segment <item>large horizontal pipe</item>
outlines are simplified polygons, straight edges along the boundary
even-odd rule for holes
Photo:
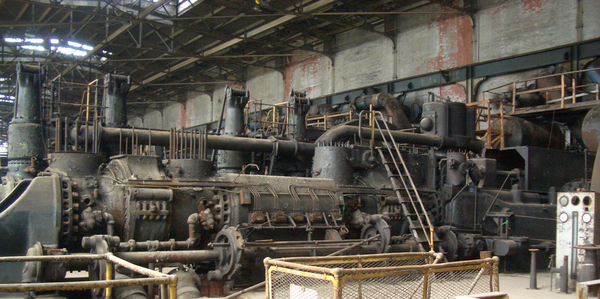
[[[209,149],[262,152],[270,153],[275,151],[279,154],[293,155],[298,154],[314,154],[315,144],[309,143],[299,142],[291,140],[259,139],[240,137],[206,135],[206,145]],[[135,133],[135,139],[140,145],[149,144],[161,146],[169,146],[170,138],[170,132],[165,130],[138,129],[124,128],[113,128],[103,127],[99,129],[102,142],[119,142],[121,139],[123,143],[127,138],[130,143]],[[71,139],[75,141],[75,130],[73,129],[71,133]],[[91,140],[91,135],[92,127],[90,126],[89,140]],[[80,136],[78,139],[81,143],[85,138]],[[190,143],[189,135],[185,135],[181,138],[187,138]],[[85,132],[85,127],[81,127],[81,132]]]
[[[206,135],[206,146],[210,149],[242,151],[264,152],[269,153],[275,151],[279,154],[293,155],[298,154],[305,154],[310,155],[314,154],[316,143],[306,143],[293,140],[260,139],[241,137]],[[479,153],[484,147],[483,142],[479,140],[454,138],[395,131],[390,131],[396,142],[430,146],[440,149],[454,148],[471,150]],[[151,145],[169,146],[171,132],[163,130],[120,128],[113,128],[101,127],[99,130],[102,141],[114,142],[132,140],[133,134],[139,144],[147,144],[151,141]],[[318,139],[317,143],[326,143],[338,141],[344,138],[359,134],[359,128],[355,126],[343,125],[329,130]],[[362,138],[371,139],[371,130],[364,128],[360,132]],[[375,139],[382,140],[382,134],[376,131]],[[71,139],[75,141],[75,128],[71,134]],[[185,134],[182,138],[190,138]],[[82,127],[82,132],[85,132],[85,127]],[[80,136],[79,141],[85,140]],[[89,132],[91,140],[91,126]]]
[[[438,136],[413,133],[396,131],[390,131],[392,136],[397,143],[405,143],[435,147],[439,149],[446,149],[450,148],[465,149],[471,150],[479,153],[484,147],[483,141],[465,138],[464,140],[456,138]],[[339,141],[360,133],[360,137],[366,139],[372,139],[371,129],[364,127],[360,131],[358,126],[343,125],[334,128],[324,133],[317,141],[317,143],[327,143]],[[380,132],[379,130],[375,130],[375,140],[383,140],[382,133],[389,140],[387,133]]]
[[[219,259],[220,255],[218,251],[214,250],[188,250],[184,251],[162,251],[128,252],[116,252],[115,256],[132,263],[138,264],[161,263],[186,263],[210,261]]]

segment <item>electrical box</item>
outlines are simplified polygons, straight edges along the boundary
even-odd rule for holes
[[[574,246],[580,245],[594,245],[599,243],[600,239],[599,225],[596,225],[598,215],[595,211],[600,211],[600,198],[599,193],[591,192],[560,192],[557,197],[557,214],[556,267],[559,268],[563,265],[564,256],[568,256],[568,271],[570,279],[569,288],[575,287],[578,268],[584,265],[585,250],[574,248]]]

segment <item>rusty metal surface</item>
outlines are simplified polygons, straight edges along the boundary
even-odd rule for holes
[[[168,251],[146,252],[116,252],[115,255],[124,260],[139,264],[158,263],[184,263],[201,262],[220,259],[219,252],[211,250],[190,250],[188,251]]]

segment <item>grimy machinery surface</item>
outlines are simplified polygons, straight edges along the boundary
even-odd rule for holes
[[[14,117],[10,123],[8,167],[4,167],[0,192],[0,256],[50,256],[111,253],[123,260],[153,269],[168,266],[178,266],[178,295],[182,298],[199,297],[199,279],[245,285],[264,280],[263,258],[324,255],[349,247],[348,254],[382,253],[432,250],[443,253],[447,261],[464,260],[479,257],[479,251],[493,251],[507,267],[528,266],[528,249],[537,248],[547,259],[556,245],[556,191],[576,188],[575,180],[584,178],[584,154],[532,146],[528,140],[549,140],[542,130],[522,130],[521,142],[503,150],[484,150],[483,143],[475,138],[475,110],[462,103],[434,102],[423,104],[422,118],[412,125],[396,99],[388,94],[371,94],[349,101],[342,109],[348,109],[350,119],[330,123],[328,131],[305,126],[307,116],[331,112],[335,107],[312,107],[304,92],[292,92],[288,100],[285,127],[273,120],[268,127],[256,125],[244,111],[250,96],[247,91],[226,88],[224,107],[225,121],[221,134],[188,130],[160,130],[126,127],[126,97],[130,84],[128,76],[106,75],[103,86],[101,101],[89,101],[76,116],[61,115],[53,92],[50,97],[43,96],[44,72],[39,68],[20,64],[17,69],[17,93]],[[0,263],[0,281],[4,283],[64,282],[67,270],[88,270],[90,280],[103,280],[107,272],[106,263],[71,259],[67,262],[32,262]],[[154,298],[155,289],[132,286],[117,288],[114,297]],[[124,268],[114,278],[123,279],[134,275]],[[94,289],[88,296],[104,297],[102,289]]]

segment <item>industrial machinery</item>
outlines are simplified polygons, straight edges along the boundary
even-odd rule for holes
[[[85,107],[93,117],[64,117],[42,118],[40,91],[45,76],[42,69],[19,64],[17,71],[18,85],[14,116],[9,129],[9,162],[0,187],[0,256],[26,255],[35,256],[110,252],[127,261],[148,267],[177,266],[181,293],[198,294],[198,278],[240,284],[260,281],[263,257],[326,255],[346,248],[349,254],[381,253],[406,251],[443,252],[447,261],[479,257],[480,251],[490,251],[509,262],[527,257],[529,248],[538,248],[550,252],[554,247],[556,215],[556,188],[583,176],[567,170],[559,182],[541,182],[535,178],[545,169],[531,170],[532,165],[503,157],[536,151],[536,155],[554,156],[554,151],[519,146],[506,151],[483,153],[483,143],[475,137],[475,110],[462,103],[432,102],[422,105],[423,116],[418,125],[411,125],[397,101],[389,94],[366,95],[348,103],[356,115],[351,120],[315,134],[305,126],[310,101],[304,93],[292,92],[289,101],[288,137],[263,135],[259,138],[248,138],[243,110],[250,97],[249,92],[226,87],[224,108],[226,122],[222,134],[183,130],[156,130],[126,127],[126,95],[131,83],[126,76],[107,75],[104,81],[103,111],[95,111],[98,105]],[[48,262],[0,263],[0,282],[40,282],[65,281],[65,272],[73,270],[87,270],[92,281],[107,276],[107,266],[100,262],[75,262],[66,263]],[[124,287],[117,292],[119,299],[132,295],[154,298],[154,288]],[[104,293],[95,288],[91,296],[102,297]]]

